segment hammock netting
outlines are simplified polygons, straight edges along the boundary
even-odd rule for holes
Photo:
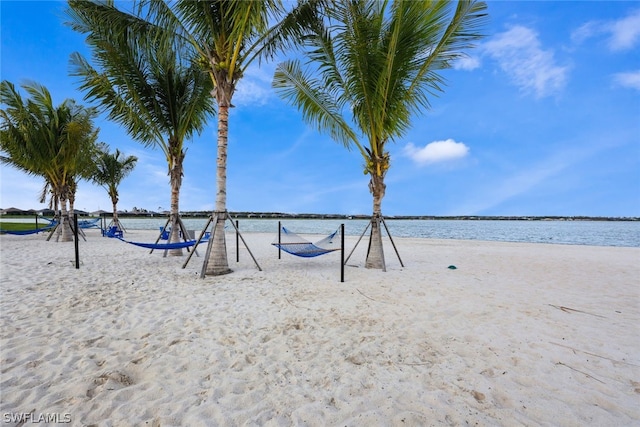
[[[290,231],[283,227],[281,227],[280,242],[276,241],[271,244],[288,253],[296,256],[309,258],[326,254],[341,249],[340,239],[336,238],[339,233],[339,229],[323,239],[313,243]]]
[[[83,229],[88,228],[99,228],[98,223],[100,221],[100,217],[95,219],[89,220],[82,220],[78,221],[78,226]]]
[[[55,227],[55,224],[51,224],[44,227],[28,230],[0,230],[0,234],[21,235],[27,235],[34,234],[42,232],[49,231],[54,227]]]
[[[195,245],[198,240],[192,240],[170,243],[150,243],[127,241],[122,238],[118,237],[118,239],[126,243],[145,248],[149,249],[166,250],[187,248]],[[200,241],[201,244],[208,241],[204,239]]]

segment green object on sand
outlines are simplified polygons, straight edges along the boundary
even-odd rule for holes
[[[454,265],[450,265],[449,264],[448,269],[454,270],[458,268]]]

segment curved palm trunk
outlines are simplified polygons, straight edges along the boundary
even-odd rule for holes
[[[172,233],[170,235],[170,243],[177,243],[182,240],[180,236],[179,211],[179,195],[182,181],[183,171],[183,162],[185,155],[184,151],[180,151],[174,154],[173,153],[170,162],[173,167],[170,171],[171,194],[170,221]],[[173,249],[169,251],[169,256],[183,256],[183,249]],[[170,148],[172,145],[170,142]]]
[[[371,192],[373,196],[373,212],[369,247],[365,264],[365,268],[376,269],[385,269],[385,265],[381,229],[381,203],[385,193],[386,187],[384,183],[384,176],[372,174],[369,186]]]
[[[209,244],[212,245],[207,263],[206,275],[224,275],[232,272],[228,265],[228,262],[224,227],[227,213],[226,208],[226,176],[227,154],[228,128],[229,104],[225,102],[219,103],[218,116],[218,134],[217,157],[217,172],[216,179],[217,189],[214,215],[217,219],[214,225],[213,238]]]

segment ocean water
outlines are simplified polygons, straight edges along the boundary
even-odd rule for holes
[[[521,242],[605,246],[640,247],[640,221],[531,221],[483,220],[385,220],[392,237],[406,237]],[[333,232],[343,223],[345,224],[345,235],[360,236],[368,225],[368,220],[332,220],[284,219],[281,224],[290,230],[299,234],[318,234],[327,235]],[[278,219],[239,219],[240,231],[248,232],[277,233]],[[120,220],[126,229],[157,229],[165,224],[167,218],[124,218]],[[183,221],[188,229],[201,230],[206,225],[207,219],[185,218]],[[227,228],[233,230],[232,225],[228,222]]]

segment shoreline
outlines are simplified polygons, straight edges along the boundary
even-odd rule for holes
[[[231,275],[198,279],[202,258],[193,257],[186,269],[179,268],[186,257],[170,257],[100,236],[98,230],[87,231],[87,242],[80,240],[80,269],[73,268],[73,243],[45,242],[43,237],[0,236],[1,266],[1,411],[70,413],[73,425],[88,424],[233,425],[254,424],[333,425],[550,424],[564,426],[593,425],[631,425],[640,418],[640,291],[638,287],[640,248],[393,237],[406,267],[402,269],[389,243],[384,241],[387,273],[363,268],[366,242],[361,242],[345,270],[345,283],[339,283],[339,255],[331,254],[305,261],[285,254],[278,260],[272,234],[242,232],[263,270],[258,272],[244,248],[236,264],[234,235],[226,234]],[[128,240],[153,241],[155,231],[130,230]],[[346,236],[347,253],[357,237]]]
[[[493,221],[621,221],[625,222],[634,221],[640,221],[640,217],[634,216],[598,216],[576,215],[388,215],[382,215],[387,220],[430,220]],[[277,212],[229,211],[229,213],[233,219],[302,219],[321,220],[325,219],[366,220],[371,219],[371,214],[301,213],[301,214]],[[29,216],[54,216],[54,210],[22,210],[8,208],[10,209],[0,209],[0,219],[5,218]],[[169,218],[169,212],[158,212],[143,210],[139,212],[118,212],[118,218]],[[208,211],[187,211],[179,213],[181,217],[203,219],[210,217],[212,213]],[[79,217],[90,217],[94,218],[101,217],[108,219],[113,217],[112,213],[76,211]]]

